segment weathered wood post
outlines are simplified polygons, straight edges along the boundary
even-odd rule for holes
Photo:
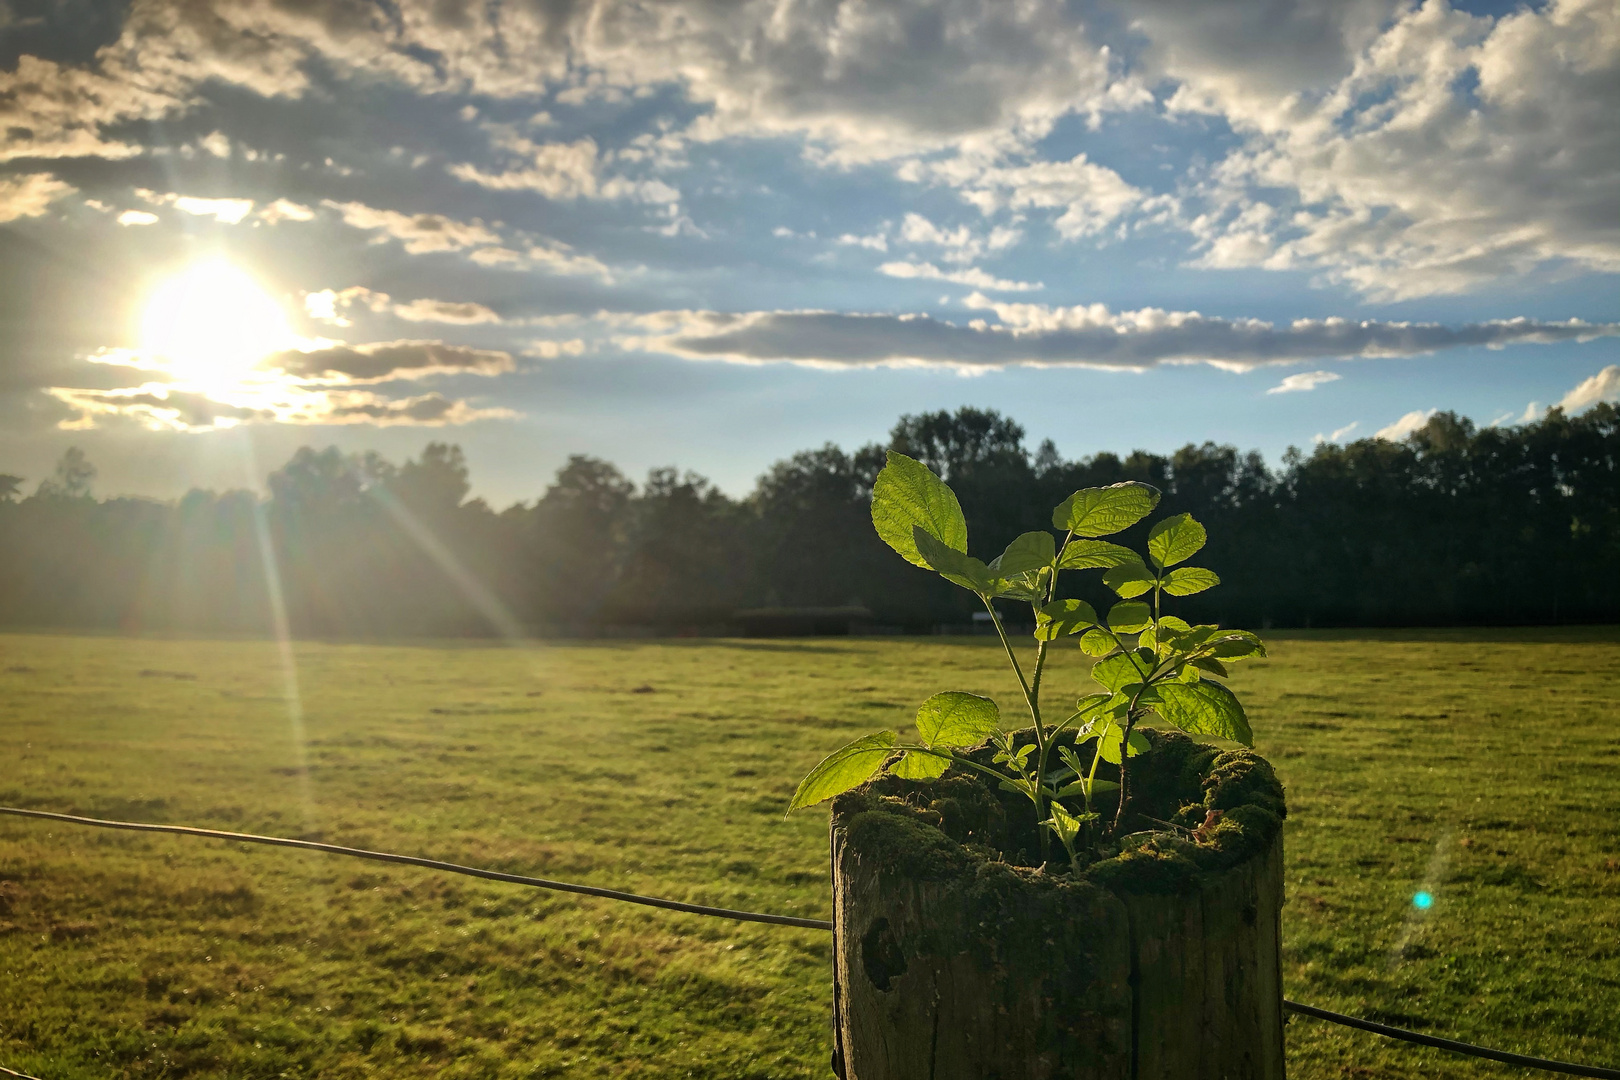
[[[832,821],[835,947],[835,1059],[852,1080],[1283,1080],[1280,938],[1283,793],[1269,765],[1248,751],[1220,753],[1177,734],[1154,733],[1152,751],[1133,761],[1136,813],[1196,825],[1218,810],[1218,820],[1195,833],[1145,832],[1128,837],[1121,855],[1095,863],[1077,877],[1034,870],[1034,819],[1028,807],[966,775],[920,784],[887,776],[836,800]]]

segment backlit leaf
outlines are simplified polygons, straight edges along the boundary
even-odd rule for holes
[[[1087,630],[1082,636],[1079,643],[1083,652],[1094,657],[1103,657],[1114,651],[1117,646],[1117,641],[1109,632],[1099,629]]]
[[[1035,637],[1039,640],[1051,641],[1061,636],[1072,634],[1097,625],[1099,620],[1094,609],[1084,601],[1071,599],[1056,601],[1041,608],[1036,614]]]
[[[1102,540],[1074,539],[1065,546],[1057,564],[1059,569],[1109,568],[1143,561],[1137,553],[1128,548]]]
[[[1153,526],[1149,533],[1147,548],[1150,556],[1156,565],[1162,568],[1175,565],[1189,558],[1204,546],[1207,536],[1204,527],[1193,519],[1190,514],[1184,513],[1164,519]]]
[[[928,780],[935,779],[942,775],[951,764],[947,759],[931,754],[915,751],[908,751],[900,761],[890,769],[890,775],[912,780]]]
[[[1245,712],[1235,695],[1223,685],[1206,678],[1194,683],[1167,682],[1157,685],[1160,700],[1154,705],[1155,709],[1165,721],[1191,734],[1203,734],[1252,745],[1252,734]]]
[[[1151,486],[1133,481],[1104,487],[1082,489],[1074,493],[1053,511],[1054,528],[1073,532],[1078,537],[1095,538],[1110,535],[1130,527],[1151,513],[1159,501],[1160,492]]]
[[[1112,724],[1099,736],[1097,753],[1106,761],[1116,765],[1120,764],[1120,750],[1124,732],[1119,724]],[[1133,730],[1130,735],[1128,753],[1130,757],[1135,757],[1151,749],[1151,744],[1141,732]]]
[[[919,527],[948,548],[964,553],[967,549],[967,527],[957,498],[949,487],[920,462],[891,450],[873,486],[872,519],[879,536],[912,564],[925,567],[929,565],[916,547],[913,530]]]
[[[1174,596],[1192,595],[1206,590],[1220,584],[1220,579],[1216,573],[1207,569],[1195,567],[1177,567],[1166,576],[1163,587],[1165,592]]]
[[[1057,795],[1061,797],[1066,797],[1072,795],[1086,795],[1088,787],[1090,790],[1090,798],[1095,798],[1099,795],[1117,790],[1119,786],[1118,782],[1100,779],[1089,780],[1082,778],[1059,789]]]
[[[892,752],[897,740],[896,733],[889,731],[880,731],[857,739],[836,751],[812,769],[800,784],[789,806],[789,812],[818,803],[852,789],[874,776]]]
[[[1141,595],[1149,591],[1157,580],[1154,574],[1139,560],[1106,570],[1103,575],[1103,582],[1121,596],[1127,598]]]
[[[1151,610],[1147,604],[1139,601],[1122,601],[1111,608],[1107,617],[1108,626],[1117,633],[1133,633],[1138,632],[1149,626],[1152,620]]]
[[[1125,652],[1098,661],[1092,666],[1091,675],[1094,680],[1109,690],[1118,693],[1125,685],[1142,683],[1144,677],[1131,656]]]
[[[1052,565],[1056,557],[1055,540],[1049,532],[1040,531],[1025,533],[1014,539],[1000,556],[990,564],[992,570],[1000,577],[1011,578],[1027,572]]]
[[[1245,631],[1224,631],[1214,635],[1203,644],[1216,658],[1227,661],[1234,661],[1259,657],[1264,658],[1267,654],[1264,644],[1255,634]]]
[[[944,544],[919,525],[913,528],[914,544],[924,560],[924,564],[938,572],[949,581],[982,595],[993,594],[997,584],[993,574],[983,562]]]
[[[993,700],[964,692],[947,692],[931,696],[919,709],[915,720],[924,745],[955,748],[977,746],[1000,728],[999,709]]]

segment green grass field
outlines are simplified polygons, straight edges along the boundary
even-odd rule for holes
[[[309,837],[736,907],[827,917],[826,812],[781,817],[796,780],[828,749],[881,724],[904,728],[919,700],[942,688],[992,693],[1012,712],[1013,688],[989,639],[714,641],[503,645],[295,644],[297,720],[275,643],[0,635],[0,804]],[[51,1080],[127,1077],[828,1077],[830,936],[814,931],[731,923],[314,854],[0,818],[0,1064]],[[1620,1066],[1620,633],[1611,630],[1276,634],[1271,658],[1237,674],[1258,738],[1289,788],[1285,986],[1294,999],[1522,1053]],[[1476,1077],[1512,1071],[1304,1019],[1287,1026],[1291,1077]],[[1071,647],[1049,686],[1079,689],[1086,667]],[[1420,888],[1436,897],[1427,913],[1410,902]]]

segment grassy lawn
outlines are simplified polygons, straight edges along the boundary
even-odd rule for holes
[[[0,635],[0,804],[309,837],[736,907],[827,917],[826,813],[781,817],[796,780],[833,746],[884,723],[903,729],[920,699],[941,688],[993,693],[1011,715],[1014,690],[989,639],[632,642],[533,645],[295,644],[296,709],[277,646],[269,643]],[[0,819],[0,1064],[50,1079],[126,1077],[828,1077],[830,938],[822,932],[724,922],[306,853]],[[1294,999],[1514,1051],[1612,1066],[1620,1064],[1620,639],[1613,630],[1275,634],[1272,659],[1239,671],[1258,741],[1289,787],[1285,986]],[[1287,1026],[1291,1077],[1478,1077],[1506,1070],[1299,1019]],[[1068,648],[1050,686],[1080,688],[1084,658]],[[1426,913],[1411,904],[1420,888],[1435,896]]]

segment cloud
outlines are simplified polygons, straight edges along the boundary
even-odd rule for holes
[[[431,375],[464,374],[491,376],[513,371],[513,361],[509,353],[448,344],[440,341],[400,340],[358,345],[341,344],[307,351],[287,350],[268,357],[260,366],[303,380],[321,383],[378,383],[404,379],[415,380]]]
[[[402,241],[406,252],[414,254],[454,251],[481,245],[498,245],[501,239],[476,218],[470,222],[457,221],[437,213],[407,214],[392,210],[374,208],[358,202],[338,202],[324,199],[322,205],[339,211],[345,223],[358,229],[381,232],[374,242],[384,242],[390,238]]]
[[[931,180],[957,188],[962,198],[987,215],[1003,210],[1061,210],[1052,225],[1064,239],[1075,240],[1103,231],[1133,211],[1147,208],[1162,209],[1170,205],[1167,199],[1150,197],[1148,193],[1124,181],[1114,170],[1092,162],[1082,153],[1067,161],[1038,161],[1007,166],[967,155],[930,163],[909,163],[900,170],[901,177],[918,181]]]
[[[1454,10],[1442,0],[1401,10],[1384,3],[1305,4],[1279,20],[1268,6],[1248,8],[1160,3],[1144,24],[1164,73],[1180,82],[1172,107],[1219,114],[1243,136],[1245,142],[1214,169],[1200,191],[1206,209],[1189,219],[1206,267],[1256,266],[1317,271],[1380,299],[1458,292],[1541,268],[1620,272],[1620,126],[1612,122],[1613,88],[1620,80],[1620,11],[1611,0],[1557,0],[1492,19]]]
[[[974,293],[967,304],[996,312],[1000,324],[976,319],[965,327],[924,315],[854,314],[819,311],[765,311],[735,314],[702,311],[657,313],[634,318],[634,325],[648,333],[621,339],[624,346],[697,359],[721,359],[747,363],[786,362],[840,367],[921,364],[972,369],[1017,365],[1144,369],[1167,363],[1205,363],[1240,372],[1264,365],[1328,358],[1415,356],[1450,348],[1572,341],[1620,335],[1620,324],[1550,323],[1517,319],[1454,326],[1369,320],[1298,320],[1283,327],[1255,319],[1236,320],[1149,308],[1115,314],[1102,305],[1064,307],[996,302]]]
[[[1267,390],[1268,395],[1273,394],[1310,391],[1322,384],[1339,380],[1342,376],[1336,373],[1324,371],[1314,371],[1315,372],[1298,373],[1286,376],[1281,383]]]
[[[1313,436],[1313,443],[1318,444],[1329,442],[1338,443],[1353,433],[1359,426],[1359,421],[1352,421],[1351,423],[1337,429],[1326,435],[1319,433]]]
[[[587,137],[571,143],[538,143],[506,129],[494,139],[494,145],[509,156],[521,159],[523,164],[501,172],[491,173],[470,164],[453,165],[448,171],[458,179],[496,190],[533,190],[555,201],[596,196],[600,193],[597,176],[598,148],[594,139]]]
[[[524,351],[525,355],[546,359],[556,359],[564,355],[577,356],[585,352],[585,342],[581,339],[573,339],[561,341],[546,339],[534,340]]]
[[[405,304],[396,305],[393,309],[394,314],[403,319],[416,322],[435,322],[464,325],[502,322],[501,317],[491,309],[475,302],[460,302],[429,299],[418,299]]]
[[[78,190],[48,173],[36,173],[0,178],[0,223],[44,215],[52,201]]]
[[[991,291],[1032,291],[1044,288],[1044,284],[999,279],[978,268],[970,268],[958,270],[943,270],[930,263],[921,263],[894,261],[879,265],[879,272],[887,276],[905,279],[939,280]]]
[[[129,209],[120,213],[116,219],[117,223],[122,226],[143,226],[153,224],[159,220],[158,216],[149,212],[133,209]]]
[[[1437,408],[1427,410],[1414,410],[1405,414],[1397,420],[1375,432],[1372,438],[1394,442],[1402,440],[1424,427],[1437,412]]]
[[[1557,407],[1568,413],[1578,412],[1601,402],[1620,402],[1620,365],[1610,364],[1592,376],[1584,380],[1566,394],[1558,403]]]
[[[56,426],[69,430],[86,430],[121,422],[152,430],[197,433],[225,429],[245,423],[275,423],[293,425],[443,426],[464,424],[479,420],[515,418],[518,414],[504,407],[480,407],[435,393],[393,399],[370,391],[287,388],[273,397],[260,396],[258,404],[232,404],[228,394],[214,395],[182,390],[156,383],[137,388],[102,391],[51,387],[47,394],[68,411]]]
[[[196,216],[210,216],[224,224],[238,224],[252,211],[255,204],[254,200],[246,198],[209,198],[167,193],[162,194],[146,189],[137,188],[134,194],[154,205],[171,205],[184,212]]]
[[[122,63],[105,63],[100,70],[77,68],[23,53],[12,72],[0,71],[0,133],[0,162],[19,158],[128,157],[138,152],[138,147],[102,137],[102,128],[130,120],[155,118],[181,105],[179,97],[153,86],[152,80],[135,78]]]
[[[260,210],[257,217],[269,225],[276,225],[283,221],[306,222],[313,220],[316,212],[309,207],[283,198],[278,198]]]

